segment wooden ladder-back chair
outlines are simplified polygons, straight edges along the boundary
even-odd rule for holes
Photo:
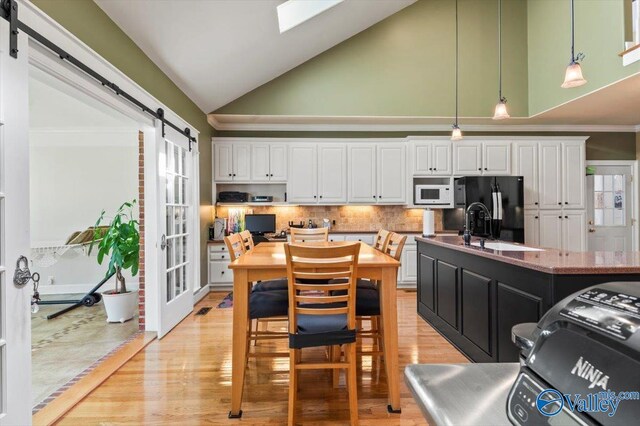
[[[316,241],[328,241],[328,228],[290,228],[291,243],[309,242]]]
[[[245,250],[245,252],[250,250],[254,248],[254,241],[252,236],[249,230],[246,230],[239,233],[242,239]]]
[[[265,329],[258,331],[257,326],[259,322],[273,320],[285,320],[288,313],[288,290],[268,290],[256,291],[252,289],[249,298],[249,312],[250,320],[256,320],[255,331],[252,325],[253,321],[249,321],[249,328],[247,331],[247,347],[253,339],[253,341],[262,340],[268,340],[287,337],[287,333],[277,332],[270,332]],[[224,240],[229,252],[231,263],[239,257],[245,254],[245,243],[240,233],[236,233],[225,237]],[[247,349],[247,356],[286,356],[286,353],[260,353],[250,354]]]
[[[357,267],[360,243],[328,247],[287,244],[285,250],[289,283],[289,329],[290,369],[288,423],[291,426],[295,424],[298,383],[298,371],[302,370],[319,369],[346,370],[346,380],[349,398],[350,418],[352,426],[357,424],[358,418],[356,371],[356,328],[355,305]],[[331,357],[327,362],[302,362],[302,349],[306,348],[332,346]],[[307,284],[307,280],[324,280],[332,284]],[[341,345],[344,345],[344,361],[341,360]],[[340,290],[343,294],[335,294]]]

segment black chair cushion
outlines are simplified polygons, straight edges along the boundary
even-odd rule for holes
[[[375,288],[357,288],[356,293],[356,316],[373,316],[380,315],[380,300],[378,290]],[[338,290],[331,293],[334,295],[342,295],[346,294],[346,290]]]
[[[367,279],[357,279],[357,288],[361,288],[376,289],[376,288],[375,284],[371,281]],[[330,281],[330,283],[345,283],[348,281],[345,279],[335,279]]]
[[[250,319],[266,318],[282,316],[288,316],[288,292],[281,290],[274,290],[272,291],[255,291],[250,294],[249,299],[249,313]]]
[[[283,278],[283,279],[270,280],[266,281],[262,281],[254,285],[252,291],[257,292],[265,291],[282,290],[288,290],[288,280]]]
[[[356,331],[348,329],[347,324],[347,314],[323,315],[313,315],[299,314],[297,317],[298,327],[297,334],[289,334],[289,347],[297,349],[309,347],[325,346],[346,344],[355,342],[356,338]]]

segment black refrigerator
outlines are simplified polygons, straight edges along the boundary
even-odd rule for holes
[[[474,202],[481,202],[489,209],[491,216],[485,218],[485,213],[479,208],[474,208],[470,211],[471,227],[471,234],[475,236],[524,243],[524,200],[523,177],[519,176],[472,176],[470,177],[454,178],[454,208],[444,210],[444,229],[463,231],[465,224],[465,212],[468,206]]]

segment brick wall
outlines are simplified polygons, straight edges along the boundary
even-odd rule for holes
[[[144,248],[145,240],[145,221],[144,180],[144,134],[139,131],[139,166],[138,177],[139,183],[138,192],[139,214],[140,249],[139,262],[139,271],[138,275],[139,291],[138,309],[139,309],[139,330],[145,330],[145,252]]]

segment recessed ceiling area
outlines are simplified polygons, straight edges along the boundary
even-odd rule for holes
[[[197,1],[190,0],[158,2],[154,0],[94,0],[99,6],[204,112],[213,111],[360,32],[415,2],[417,0],[378,0],[374,1],[346,0],[280,35],[276,8],[284,0]]]

